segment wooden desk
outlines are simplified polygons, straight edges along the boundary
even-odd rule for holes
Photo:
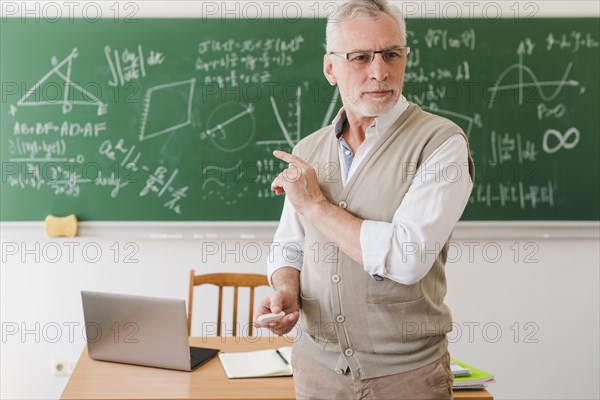
[[[85,348],[62,394],[61,399],[134,399],[159,398],[182,399],[295,399],[293,381],[291,377],[286,377],[232,380],[227,378],[217,357],[192,372],[176,371],[91,360],[88,356],[87,348]],[[190,338],[190,345],[200,347],[217,348],[223,351],[249,351],[280,347],[291,344],[281,337],[246,338],[241,337],[208,337],[204,338]],[[491,400],[494,398],[486,391],[455,391],[455,400]]]

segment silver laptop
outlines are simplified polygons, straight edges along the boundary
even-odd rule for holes
[[[189,347],[187,328],[187,324],[184,300],[118,294],[85,291],[81,291],[89,356],[93,359],[186,371],[190,371],[216,356],[220,350],[194,347]]]

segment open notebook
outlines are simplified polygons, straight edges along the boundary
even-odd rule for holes
[[[286,346],[281,348],[246,352],[223,352],[219,353],[219,358],[228,378],[253,378],[264,377],[287,376],[292,375],[291,359],[292,347]]]

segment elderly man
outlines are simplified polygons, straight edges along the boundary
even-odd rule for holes
[[[446,335],[451,329],[451,314],[444,302],[446,283],[444,268],[450,236],[466,205],[472,188],[473,167],[465,135],[459,127],[448,120],[425,112],[401,96],[408,52],[405,23],[399,9],[383,0],[350,0],[329,18],[327,28],[327,53],[324,57],[324,74],[331,85],[338,85],[343,105],[332,125],[315,132],[300,142],[291,154],[276,150],[274,156],[290,164],[272,183],[272,190],[286,198],[269,265],[269,277],[275,292],[261,302],[255,316],[283,310],[286,315],[277,321],[258,324],[278,334],[289,333],[300,319],[292,360],[297,398],[415,399],[420,398],[452,398],[452,384]]]

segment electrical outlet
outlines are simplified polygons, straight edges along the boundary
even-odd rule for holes
[[[51,365],[51,370],[54,376],[67,376],[68,374],[68,366],[66,361],[62,360],[52,360]]]
[[[71,375],[78,361],[74,359],[68,360],[51,360],[51,371],[54,376],[67,376]]]

